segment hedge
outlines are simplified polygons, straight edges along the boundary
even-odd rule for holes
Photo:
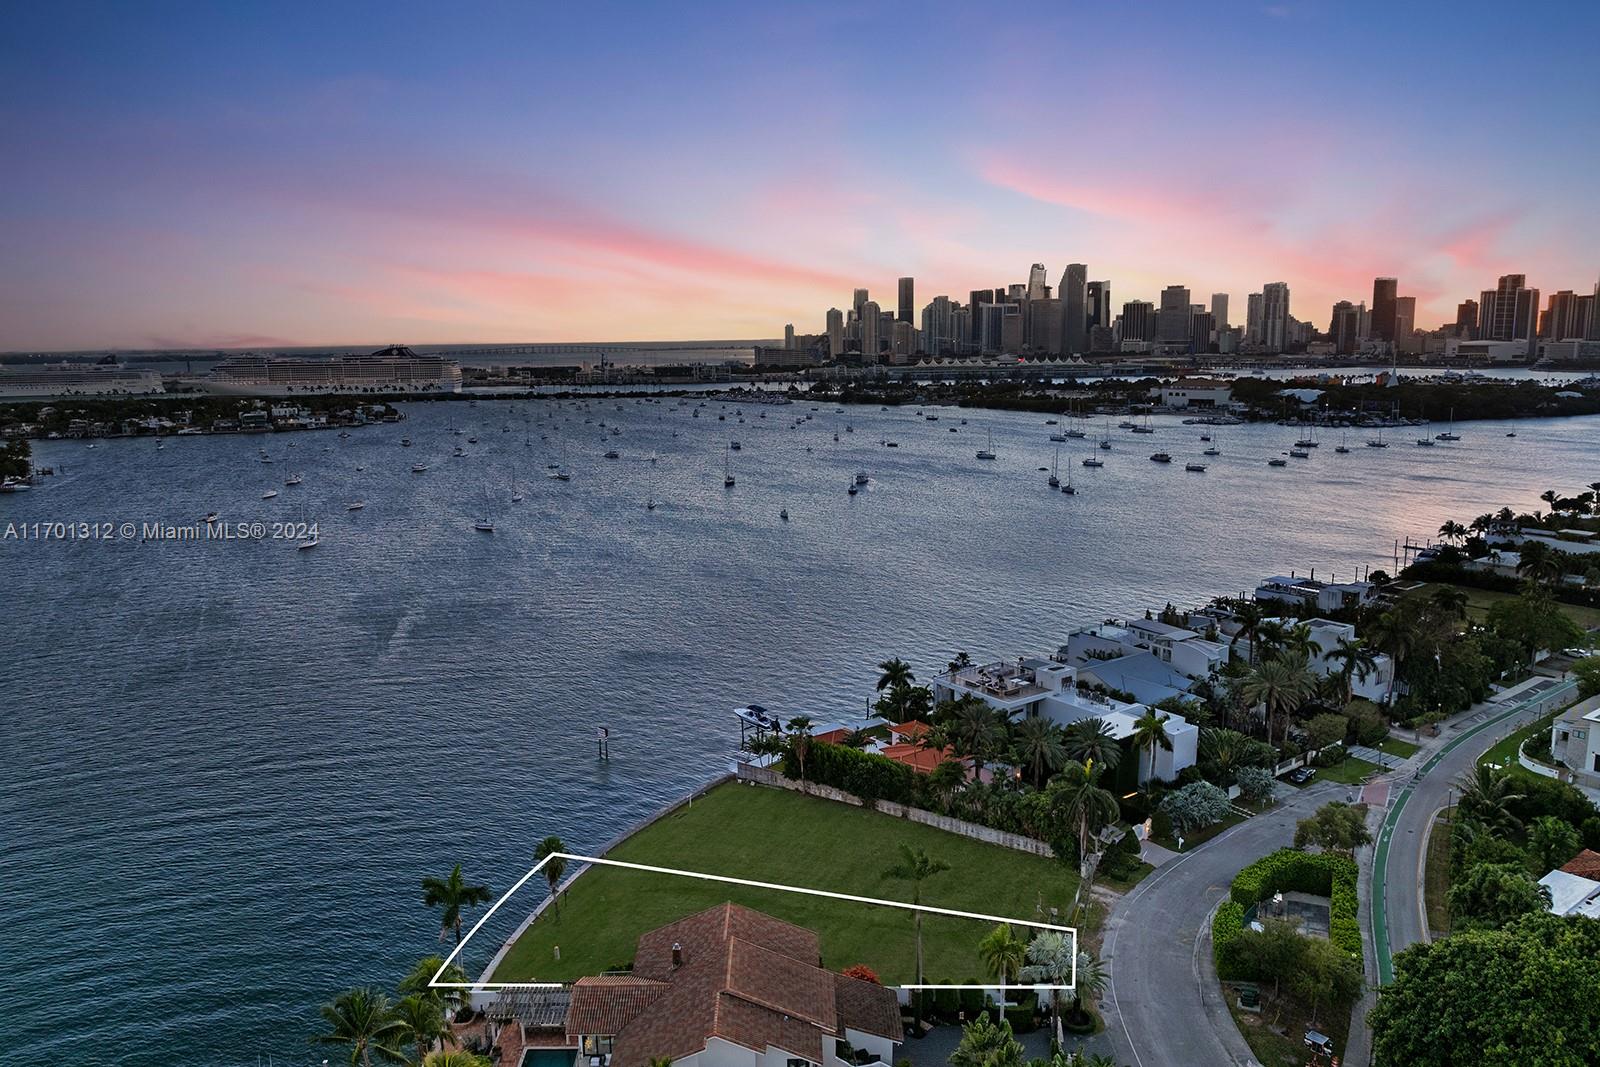
[[[1238,963],[1234,950],[1235,944],[1244,931],[1244,908],[1233,899],[1223,901],[1214,915],[1212,926],[1213,953],[1218,975],[1222,980],[1231,980],[1242,976],[1237,973]]]
[[[1282,891],[1295,891],[1328,896],[1330,900],[1330,940],[1339,947],[1358,956],[1362,951],[1357,911],[1357,868],[1353,859],[1333,853],[1311,853],[1285,848],[1261,858],[1240,871],[1233,880],[1230,892],[1231,900],[1239,906],[1241,922],[1244,909]]]
[[[870,802],[881,799],[909,805],[913,804],[917,775],[911,768],[879,754],[819,741],[811,741],[805,767],[805,780],[841,789]],[[792,754],[785,754],[781,768],[786,777],[801,779],[799,764]]]

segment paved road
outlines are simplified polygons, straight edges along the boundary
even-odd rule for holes
[[[1118,902],[1109,916],[1103,950],[1111,976],[1105,1000],[1107,1027],[1120,1062],[1138,1067],[1221,1067],[1256,1063],[1232,1021],[1214,981],[1201,979],[1210,973],[1210,918],[1238,870],[1261,855],[1292,843],[1295,823],[1327,800],[1349,798],[1351,787],[1321,782],[1302,791],[1279,785],[1280,804],[1270,812],[1248,819],[1201,846],[1161,866]]]
[[[1546,690],[1533,698],[1503,709],[1492,706],[1455,724],[1458,734],[1448,738],[1420,767],[1415,778],[1401,789],[1378,832],[1374,855],[1372,883],[1378,889],[1370,896],[1371,920],[1379,982],[1386,985],[1393,981],[1392,955],[1420,941],[1428,940],[1423,895],[1423,867],[1426,831],[1436,813],[1449,804],[1453,786],[1495,742],[1572,698],[1577,683],[1569,681]]]

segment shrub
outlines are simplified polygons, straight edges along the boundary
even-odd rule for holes
[[[963,989],[958,991],[960,1009],[964,1014],[966,1019],[971,1020],[984,1012],[987,999],[985,992],[981,989]],[[975,985],[977,980],[969,978],[966,984]]]
[[[959,991],[953,988],[940,988],[934,991],[934,1014],[946,1022],[955,1022],[961,1009],[959,997]],[[943,986],[947,987],[954,984],[947,978],[942,981]]]
[[[1030,1033],[1036,1028],[1036,995],[1030,992],[1016,1004],[1008,1005],[1004,1012],[1005,1020],[1009,1022],[1014,1033]]]
[[[1357,866],[1351,858],[1331,853],[1307,853],[1289,849],[1281,849],[1256,861],[1240,871],[1232,882],[1230,897],[1242,910],[1281,891],[1296,891],[1330,897],[1330,940],[1341,948],[1358,955],[1362,951],[1357,911]]]
[[[1263,767],[1242,767],[1236,773],[1236,782],[1244,798],[1254,801],[1266,801],[1274,795],[1275,779],[1270,770]]]
[[[1213,954],[1218,975],[1222,980],[1231,980],[1239,977],[1239,966],[1237,943],[1244,931],[1244,908],[1233,899],[1223,900],[1214,916],[1212,923]]]
[[[910,804],[916,793],[916,772],[904,765],[875,753],[818,741],[811,741],[806,764],[806,779],[811,782],[839,788],[858,796],[869,803],[881,799]],[[795,779],[800,778],[798,761],[790,754],[785,754],[780,768],[785,776]]]
[[[881,984],[880,978],[876,972],[865,964],[855,964],[845,969],[841,972],[844,976],[858,979],[875,984]]]
[[[1218,787],[1208,782],[1200,781],[1183,787],[1169,794],[1161,800],[1160,811],[1168,817],[1175,833],[1184,834],[1214,824],[1227,816],[1231,808],[1226,793]]]
[[[1350,732],[1349,736],[1357,743],[1368,746],[1373,746],[1379,743],[1388,735],[1389,727],[1381,711],[1373,704],[1363,701],[1352,702],[1348,710]]]

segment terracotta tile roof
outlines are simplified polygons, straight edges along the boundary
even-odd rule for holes
[[[1560,868],[1563,872],[1600,881],[1600,854],[1592,850],[1585,848]]]
[[[669,988],[666,983],[621,975],[580,978],[573,986],[571,1000],[565,1023],[566,1034],[573,1036],[587,1034],[616,1034],[630,1021],[657,1001]]]
[[[835,1009],[840,1031],[847,1028],[899,1041],[903,1034],[898,1003],[894,995],[877,984],[841,974],[833,973]]]
[[[928,724],[918,720],[911,720],[904,723],[891,725],[888,730],[893,738],[900,739],[912,740],[928,732],[930,728]]]
[[[682,1058],[703,1050],[712,1036],[764,1053],[769,1046],[821,1063],[825,1042],[842,1036],[845,1028],[899,1038],[899,1008],[893,991],[822,969],[816,933],[732,903],[714,907],[640,936],[633,976],[626,979],[581,979],[574,987],[567,1031],[573,1037],[590,1034],[614,1036],[612,1067],[643,1067],[655,1056]],[[672,944],[680,945],[681,964],[673,966]]]
[[[827,743],[835,744],[840,743],[853,732],[847,728],[840,727],[812,735],[814,740]]]
[[[918,744],[905,743],[889,745],[880,750],[880,754],[888,758],[906,765],[919,773],[928,774],[947,758],[954,758],[951,749],[935,749],[925,748]]]

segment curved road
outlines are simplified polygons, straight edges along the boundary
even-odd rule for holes
[[[1395,798],[1377,834],[1373,863],[1372,885],[1381,889],[1370,896],[1371,922],[1380,985],[1393,981],[1392,955],[1418,942],[1432,940],[1427,934],[1423,888],[1426,833],[1436,813],[1448,805],[1454,784],[1500,739],[1570,700],[1577,690],[1575,681],[1553,681],[1552,685],[1535,696],[1503,709],[1492,706],[1456,724],[1460,732],[1434,752]]]
[[[1239,869],[1260,856],[1292,842],[1296,822],[1330,800],[1349,798],[1353,787],[1321,782],[1289,796],[1273,810],[1248,819],[1195,849],[1157,868],[1115,906],[1109,916],[1102,954],[1111,972],[1106,994],[1107,1026],[1119,1062],[1139,1067],[1218,1067],[1255,1064],[1229,1013],[1215,982],[1201,977],[1210,973],[1210,918]]]

